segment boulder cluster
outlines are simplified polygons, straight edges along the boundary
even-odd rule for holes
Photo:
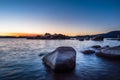
[[[95,50],[90,50],[90,49],[82,51],[81,52],[85,54],[91,54],[95,53],[96,56],[107,58],[114,59],[120,59],[120,46],[109,47],[108,45],[103,47],[102,47],[99,45],[95,45],[90,47],[94,49]]]

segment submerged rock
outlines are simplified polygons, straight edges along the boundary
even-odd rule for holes
[[[105,46],[104,46],[98,49],[105,49],[110,47],[111,46],[107,45]]]
[[[98,35],[94,37],[93,36],[92,40],[97,41],[103,41],[104,39],[104,37],[100,35]]]
[[[120,59],[120,46],[116,46],[114,47],[110,47],[103,49],[102,49],[98,52],[95,54],[98,56],[105,57],[109,58]]]
[[[80,38],[79,41],[84,41],[84,38]]]
[[[96,52],[93,50],[85,50],[81,52],[85,54],[91,54]]]
[[[76,52],[72,47],[68,47],[62,46],[64,47],[59,47],[54,51],[48,54],[43,57],[43,62],[54,71],[57,72],[68,72],[74,70],[76,63]]]
[[[99,45],[93,45],[95,46],[91,46],[91,48],[94,48],[97,49],[102,47]]]
[[[42,52],[38,55],[41,57],[46,55],[47,54],[49,53],[47,52]]]

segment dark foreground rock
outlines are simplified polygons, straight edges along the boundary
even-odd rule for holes
[[[82,52],[82,53],[87,54],[92,54],[96,52],[93,50],[85,50],[83,51]]]
[[[96,52],[96,55],[102,57],[114,59],[120,59],[120,46],[116,46],[114,47],[110,47],[103,49],[102,49],[98,52]]]
[[[76,63],[76,51],[71,47],[58,47],[56,50],[48,54],[43,57],[43,62],[55,72],[69,72],[74,70]]]
[[[94,37],[93,36],[92,40],[97,41],[103,41],[104,39],[104,37],[100,35],[98,35]]]

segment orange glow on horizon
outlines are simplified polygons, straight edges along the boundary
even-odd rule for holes
[[[36,36],[41,34],[29,33],[0,33],[0,36],[17,36],[15,37],[24,36]]]
[[[0,33],[0,36],[15,36],[15,37],[19,37],[19,36],[31,36],[32,37],[32,36],[37,36],[37,35],[44,35],[45,33],[38,34],[38,33],[25,33],[23,32],[23,33],[16,33],[16,32],[14,32],[12,33],[11,31],[10,33]],[[75,33],[71,33],[71,34],[60,33],[60,34],[63,34],[68,36],[85,36],[85,35],[88,35],[87,33],[77,33],[75,34]],[[94,35],[94,33],[89,33],[89,35]],[[50,33],[50,34],[55,34],[55,33]],[[99,34],[99,33],[96,33],[96,34]],[[58,33],[59,34],[59,33]]]

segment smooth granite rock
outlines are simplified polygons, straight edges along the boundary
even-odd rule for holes
[[[97,56],[106,57],[104,58],[109,58],[120,59],[120,46],[116,46],[114,47],[110,47],[103,49],[102,49],[98,52],[96,54]]]

